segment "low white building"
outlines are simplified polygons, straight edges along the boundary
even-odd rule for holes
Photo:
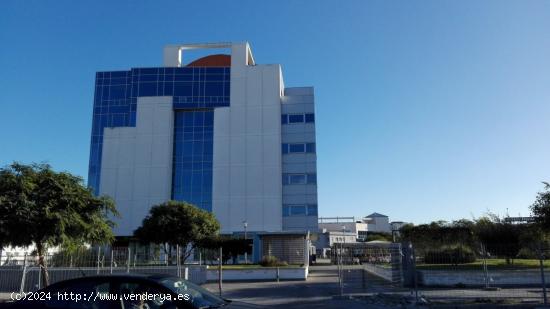
[[[404,225],[408,224],[407,222],[399,221],[392,221],[391,223],[390,221],[391,231],[396,232],[398,232]]]
[[[324,258],[329,257],[330,250],[334,244],[356,243],[357,241],[356,234],[351,232],[333,231],[328,231],[325,229],[318,234],[317,241],[315,242],[316,252],[319,257]]]
[[[320,217],[318,221],[319,231],[338,232],[344,232],[353,234],[357,240],[362,241],[366,240],[368,227],[366,223],[353,217]]]
[[[15,265],[23,265],[25,260],[34,259],[36,258],[36,250],[34,245],[27,247],[11,247],[11,246],[0,248],[0,266]],[[60,250],[57,246],[52,248],[48,248],[46,255],[51,255],[56,253]]]
[[[374,212],[363,219],[363,222],[365,222],[367,226],[367,230],[371,232],[379,232],[390,233],[392,232],[392,228],[389,222],[389,217],[385,215],[378,213]]]

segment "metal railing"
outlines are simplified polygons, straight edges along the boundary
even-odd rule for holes
[[[545,274],[550,270],[550,261],[546,261],[547,249],[536,249],[519,251],[515,248],[489,248],[479,245],[474,248],[460,246],[439,248],[423,248],[417,251],[412,244],[382,244],[355,243],[351,244],[335,244],[331,249],[331,260],[337,266],[338,290],[341,295],[358,295],[377,298],[384,297],[402,303],[428,303],[437,304],[460,303],[493,303],[504,304],[547,303]]]
[[[49,284],[64,280],[86,276],[113,274],[165,274],[187,279],[198,284],[206,283],[206,266],[185,264],[181,263],[179,247],[173,256],[145,254],[133,251],[129,248],[115,248],[104,250],[100,248],[93,248],[71,253],[62,252],[44,255],[44,258],[49,279]],[[43,287],[42,279],[43,273],[39,264],[37,255],[26,253],[16,256],[3,252],[0,258],[0,292],[9,292],[18,291],[25,292],[38,290]]]

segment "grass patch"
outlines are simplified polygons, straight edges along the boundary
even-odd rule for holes
[[[529,269],[537,269],[540,267],[538,259],[514,259],[512,264],[507,264],[505,259],[487,259],[487,265],[489,270],[500,270]],[[417,264],[416,268],[420,270],[445,270],[449,269],[466,270],[481,270],[482,268],[483,260],[478,259],[475,262],[455,265],[451,264]],[[545,268],[550,268],[550,260],[545,260],[543,264]]]

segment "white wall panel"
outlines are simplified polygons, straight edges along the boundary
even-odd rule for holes
[[[245,56],[247,55],[246,45],[235,45],[232,49],[231,88],[231,106],[225,111],[215,111],[214,124],[213,201],[213,211],[221,224],[223,232],[244,231],[242,221],[248,221],[248,231],[282,231],[281,211],[282,191],[280,182],[282,169],[281,152],[281,129],[280,118],[281,110],[280,91],[281,85],[279,65],[266,65],[246,66]],[[228,190],[224,183],[227,178],[229,182]]]
[[[137,101],[136,127],[108,128],[104,129],[104,136],[100,188],[100,194],[108,195],[113,198],[122,217],[113,219],[119,224],[114,230],[115,235],[122,236],[132,235],[133,231],[139,226],[152,205],[169,200],[171,195],[173,128],[172,97],[140,97]]]

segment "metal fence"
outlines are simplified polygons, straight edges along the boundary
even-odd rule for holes
[[[514,304],[546,303],[546,282],[545,275],[550,271],[550,261],[544,260],[548,250],[533,249],[529,254],[518,252],[517,248],[486,248],[480,245],[478,250],[458,246],[453,248],[424,248],[417,253],[411,244],[383,243],[350,243],[346,244],[336,244],[331,248],[333,264],[337,265],[338,287],[341,295],[354,295],[368,297],[384,297],[398,303],[429,303],[436,304],[459,303],[481,303]]]
[[[206,266],[193,264],[182,264],[179,247],[172,255],[148,254],[134,252],[129,248],[114,248],[105,250],[101,248],[92,248],[68,254],[63,252],[45,255],[44,258],[50,283],[84,276],[127,273],[138,274],[164,274],[176,276],[187,279],[198,284],[205,283],[207,279]],[[37,255],[25,253],[15,256],[4,252],[0,257],[0,292],[27,291],[34,291],[43,287],[43,273]]]

